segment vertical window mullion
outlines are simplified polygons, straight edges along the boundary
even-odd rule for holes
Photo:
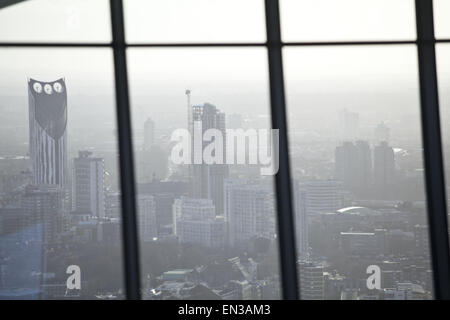
[[[277,211],[279,251],[281,270],[281,275],[282,295],[283,299],[294,300],[299,299],[296,260],[296,255],[293,212],[289,160],[287,132],[282,58],[279,8],[279,4],[278,0],[265,0],[265,10],[266,20],[270,89],[271,112],[272,126],[273,129],[279,129],[279,169],[275,176]]]
[[[112,28],[115,78],[116,105],[118,129],[120,174],[122,200],[122,231],[125,280],[126,299],[140,299],[140,268],[135,197],[134,165],[133,158],[133,148],[132,144],[129,97],[127,73],[123,7],[122,0],[110,0]]]
[[[433,4],[431,0],[416,0],[416,15],[417,37],[421,107],[421,114],[424,156],[426,191],[427,196],[429,235],[431,251],[435,299],[450,299],[450,258],[448,238],[447,212],[442,151],[438,96],[435,50],[435,42],[433,20]]]

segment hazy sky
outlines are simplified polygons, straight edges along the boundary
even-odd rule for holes
[[[415,46],[361,47],[327,47],[285,48],[284,53],[285,72],[288,104],[292,117],[307,119],[304,115],[314,113],[319,115],[328,110],[336,111],[345,107],[355,111],[386,118],[395,113],[418,113],[417,56]],[[184,89],[192,88],[192,102],[197,103],[209,101],[228,113],[236,112],[268,113],[267,55],[264,48],[190,48],[186,49],[130,49],[128,53],[131,96],[136,117],[140,120],[148,116],[172,124],[185,119],[185,102]],[[131,42],[210,41],[246,41],[261,42],[265,40],[264,8],[262,0],[125,0],[127,40]],[[43,80],[51,80],[64,76],[67,81],[69,96],[69,113],[74,117],[81,117],[85,111],[114,115],[112,110],[113,82],[112,55],[110,49],[0,49],[0,95],[20,95],[24,98],[17,102],[26,113],[26,78],[30,76]],[[414,0],[281,0],[282,26],[283,38],[288,41],[415,39]],[[0,11],[0,41],[111,41],[108,0],[30,0]],[[450,2],[446,0],[435,1],[437,34],[441,36],[450,35],[450,20],[442,13],[450,11]],[[106,95],[108,103],[94,102]],[[441,78],[446,78],[446,72],[441,72]],[[447,65],[444,58],[439,65]]]
[[[260,42],[265,40],[264,4],[262,0],[124,0],[127,37],[129,42],[212,41],[222,42],[231,41],[247,41]],[[415,39],[414,0],[280,0],[283,38],[287,41],[353,40],[396,39]],[[30,0],[0,11],[0,40],[9,41],[93,41],[107,42],[111,40],[109,8],[109,0]],[[435,8],[436,31],[437,37],[450,36],[450,23],[446,13],[450,8],[449,0],[434,0]]]

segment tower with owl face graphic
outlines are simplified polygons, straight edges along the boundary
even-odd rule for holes
[[[29,138],[30,157],[33,171],[33,183],[37,185],[55,185],[61,187],[65,187],[67,182],[67,98],[65,80],[62,78],[52,82],[44,82],[29,78],[28,83],[29,109]]]

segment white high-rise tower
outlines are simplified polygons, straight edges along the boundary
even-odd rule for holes
[[[73,210],[89,213],[93,216],[100,218],[105,218],[105,204],[104,181],[104,177],[105,171],[103,158],[98,158],[90,157],[92,153],[89,151],[79,151],[79,157],[73,160],[73,165],[72,190],[73,194],[72,199],[72,206]]]

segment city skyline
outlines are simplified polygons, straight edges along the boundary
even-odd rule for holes
[[[125,48],[112,41],[108,1],[28,1],[0,10],[0,41],[55,41],[46,48],[8,45],[0,52],[0,135],[5,138],[0,141],[0,299],[124,299],[134,294],[148,300],[267,300],[297,297],[308,300],[427,300],[441,297],[437,282],[435,225],[427,220],[447,211],[432,206],[450,200],[436,201],[430,185],[430,134],[425,118],[431,107],[424,99],[422,54],[426,41],[417,41],[414,1],[343,0],[338,6],[333,0],[280,0],[281,33],[273,27],[274,12],[265,12],[265,7],[273,2],[258,0],[243,1],[195,0],[202,10],[187,0],[171,0],[161,3],[135,0],[124,2]],[[440,103],[445,175],[450,178],[449,104],[450,99],[449,44],[436,43],[438,89],[432,93]],[[258,134],[272,128],[272,119],[280,132],[281,174],[263,175],[264,163],[250,160],[270,148]],[[174,135],[179,129],[188,134],[189,162],[176,161],[173,155],[178,145]],[[436,37],[444,37],[450,25],[439,11],[450,8],[445,1],[435,0]],[[129,291],[130,243],[135,238],[138,242],[130,245],[138,251],[136,291]],[[265,42],[272,31],[283,40],[308,44]],[[242,161],[228,161],[231,144]],[[129,164],[123,163],[127,142],[131,142]],[[126,54],[126,68],[121,69],[117,54]],[[130,113],[130,132],[120,112]],[[311,43],[320,41],[351,41],[343,44]],[[41,12],[47,12],[45,22],[35,23]],[[219,162],[204,161],[205,150],[213,158]],[[236,140],[228,132],[242,132]],[[122,83],[127,92],[116,91]],[[295,271],[300,282],[297,293]]]
[[[392,210],[409,196],[403,193],[382,193],[377,188],[385,190],[406,181],[420,181],[421,176],[409,177],[399,156],[387,141],[394,141],[398,148],[402,144],[392,136],[396,133],[391,122],[382,121],[367,127],[359,109],[337,109],[334,121],[338,133],[332,143],[318,144],[318,148],[327,148],[336,167],[317,175],[314,170],[298,175],[295,161],[293,166],[295,181],[294,193],[298,256],[301,262],[298,267],[305,272],[303,281],[320,282],[320,293],[302,290],[303,296],[313,298],[337,297],[324,287],[338,275],[328,278],[325,271],[319,276],[326,264],[318,257],[320,253],[333,261],[332,246],[343,255],[367,254],[386,255],[395,260],[394,249],[385,243],[397,243],[398,231],[405,239],[419,240],[419,235],[410,225],[406,216],[399,222],[405,225],[399,229],[387,228],[375,218],[386,214],[373,204],[388,206]],[[146,245],[158,244],[164,246],[175,240],[182,247],[195,245],[204,250],[214,249],[244,250],[254,241],[273,245],[277,239],[275,201],[272,179],[252,174],[249,165],[227,165],[226,176],[211,170],[211,165],[202,164],[189,175],[187,166],[171,164],[169,156],[160,164],[171,169],[158,178],[154,176],[139,177],[138,192],[136,196],[141,242]],[[36,191],[24,189],[26,200],[20,210],[34,201],[54,201],[59,209],[30,218],[40,212],[39,206],[24,215],[29,223],[42,223],[45,227],[28,234],[45,234],[45,243],[57,243],[71,234],[69,243],[100,243],[119,240],[120,208],[115,207],[115,196],[121,189],[106,177],[116,170],[110,160],[95,156],[97,148],[92,147],[87,151],[81,147],[77,155],[72,151],[67,165],[72,167],[71,192],[67,193],[46,189],[35,179]],[[246,128],[269,126],[268,119],[257,114],[253,116],[236,113],[227,114],[211,103],[195,104],[189,98],[187,111],[192,111],[193,131],[197,122],[202,123],[202,132],[208,129],[226,130],[228,118],[232,126],[241,125]],[[138,171],[152,157],[156,147],[170,152],[169,138],[172,127],[162,129],[160,123],[152,118],[140,119],[141,129],[137,128],[136,133],[142,144],[135,144],[135,153],[142,158],[138,164]],[[70,87],[55,88],[56,80],[45,92],[47,83],[32,82],[28,86],[32,96],[37,93],[53,98],[50,93],[71,92]],[[253,285],[252,263],[268,263],[270,249],[265,254],[254,256],[252,262],[242,262],[248,273],[244,281],[249,288]],[[43,106],[30,98],[30,119],[33,119],[34,106],[39,110],[52,105],[48,98]],[[276,267],[265,281],[272,283],[272,296],[277,293]],[[354,281],[345,268],[336,266],[336,270],[343,281]],[[429,278],[423,278],[420,283],[410,282],[430,291]],[[345,297],[365,296],[359,291],[345,291]],[[317,227],[329,236],[324,239],[316,239]],[[211,290],[220,296],[221,291],[211,283]],[[75,136],[63,134],[69,145]],[[67,103],[67,110],[69,127],[71,104]],[[293,149],[293,159],[303,154]],[[359,222],[353,219],[362,215],[367,218]],[[412,204],[420,207],[421,197]],[[57,125],[49,125],[54,130],[59,129]],[[224,255],[231,262],[235,258]],[[330,227],[337,223],[342,228]],[[63,102],[71,100],[65,95]],[[196,91],[189,91],[195,98]],[[58,137],[65,131],[58,130]],[[295,143],[306,142],[302,138]],[[383,280],[384,289],[388,279]],[[185,120],[185,129],[190,125]],[[420,241],[420,248],[426,249]],[[386,205],[390,201],[396,205]]]

